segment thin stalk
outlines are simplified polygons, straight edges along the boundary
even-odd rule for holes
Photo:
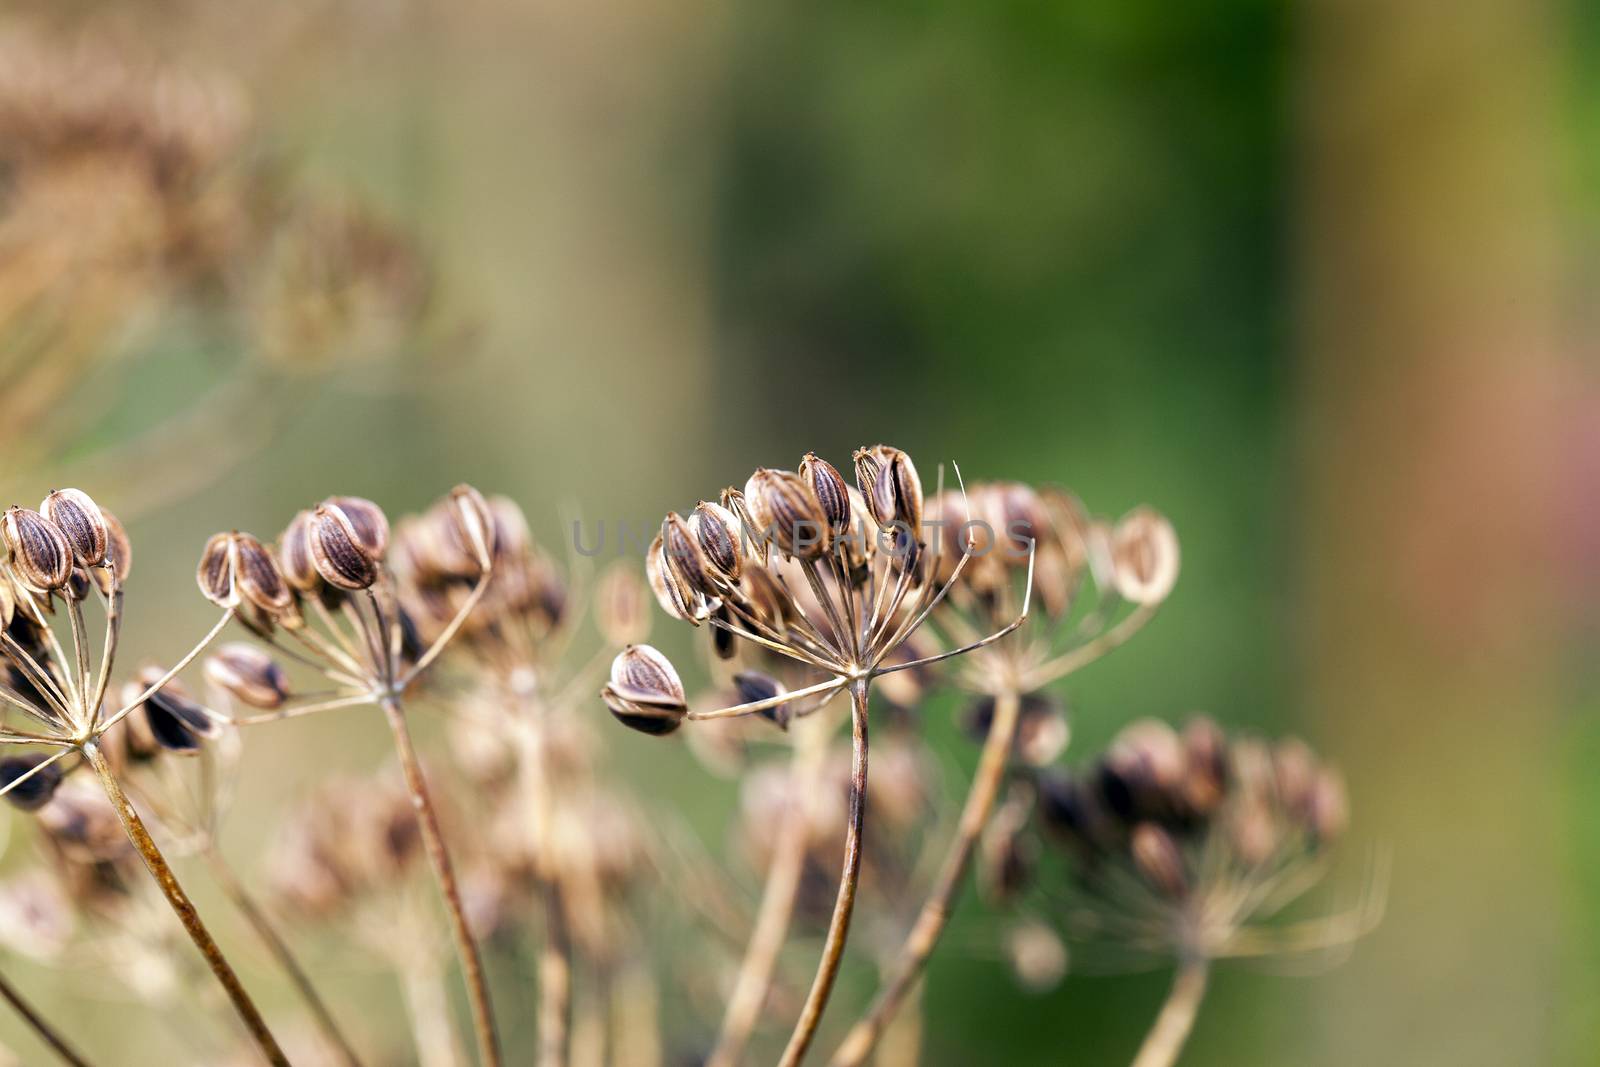
[[[718,1040],[704,1067],[733,1067],[739,1062],[769,993],[781,950],[786,942],[804,867],[810,824],[806,807],[814,790],[824,748],[821,735],[809,729],[796,738],[790,769],[791,799],[787,817],[779,829],[757,916],[726,1008]]]
[[[308,974],[295,957],[290,948],[255,901],[217,848],[208,847],[202,850],[215,880],[224,893],[250,925],[290,980],[328,1044],[348,1067],[361,1067],[360,1058],[341,1030]]]
[[[572,964],[571,945],[558,883],[547,875],[543,880],[543,908],[545,916],[545,936],[539,952],[538,971],[538,1067],[566,1067],[571,1028],[572,992]]]
[[[64,1062],[75,1067],[89,1067],[88,1061],[84,1059],[48,1021],[44,1019],[4,976],[0,974],[0,994],[26,1023],[36,1036]]]
[[[461,1059],[449,1013],[448,999],[443,989],[439,969],[421,961],[420,957],[407,962],[401,970],[404,996],[419,1064],[423,1067],[459,1067]]]
[[[266,1060],[276,1067],[289,1067],[289,1062],[282,1052],[259,1011],[211,935],[110,768],[98,744],[92,741],[84,744],[82,750],[94,769],[128,836],[172,908],[224,991]]]
[[[663,1057],[660,1043],[659,992],[654,979],[646,967],[636,960],[624,965],[611,989],[611,1042],[614,1052],[614,1067],[661,1067]]]
[[[1191,1032],[1207,987],[1208,969],[1204,960],[1195,959],[1183,962],[1178,970],[1170,993],[1133,1062],[1132,1067],[1172,1067],[1176,1062]]]
[[[444,839],[398,696],[383,697],[381,704],[393,733],[396,751],[417,816],[421,835],[450,924],[471,1007],[480,1060],[484,1067],[500,1067],[501,1056],[482,958],[466,919],[452,865]]]
[[[850,1030],[831,1062],[833,1067],[854,1067],[865,1062],[887,1026],[917,982],[950,917],[979,836],[990,815],[1009,760],[1021,704],[1020,695],[1013,690],[997,694],[987,737],[956,830],[933,885],[897,957],[886,971],[884,986],[863,1018]]]
[[[799,1018],[778,1067],[796,1067],[802,1060],[815,1036],[840,968],[858,888],[862,854],[862,831],[865,813],[868,766],[868,680],[858,679],[850,683],[852,702],[852,770],[848,801],[849,813],[840,883],[819,967]]]

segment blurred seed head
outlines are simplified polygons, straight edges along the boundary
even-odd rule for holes
[[[184,756],[197,754],[204,743],[218,735],[219,726],[189,694],[180,681],[172,679],[144,699],[135,715],[141,714],[156,744],[167,753]],[[141,669],[135,679],[124,687],[124,700],[131,703],[166,673],[160,667],[150,666]]]
[[[26,812],[36,812],[52,799],[63,779],[60,761],[40,770],[35,770],[49,758],[49,752],[0,758],[0,787],[12,786],[4,798],[14,807]],[[11,785],[31,772],[31,776],[19,785]]]
[[[208,682],[250,707],[269,710],[281,707],[290,696],[289,681],[283,668],[268,654],[255,644],[232,643],[223,646],[205,661],[204,674]]]
[[[1130,512],[1117,522],[1111,536],[1111,549],[1114,562],[1117,588],[1124,599],[1137,604],[1159,603],[1168,596],[1177,580],[1179,568],[1179,544],[1171,523],[1153,509],[1142,507]]]
[[[641,643],[649,634],[650,624],[646,590],[632,563],[620,560],[614,562],[603,571],[596,583],[594,598],[596,624],[605,641],[612,646]]]

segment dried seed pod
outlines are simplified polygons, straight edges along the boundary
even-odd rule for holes
[[[324,583],[316,565],[311,546],[311,526],[314,513],[304,509],[294,517],[279,538],[279,559],[281,572],[286,580],[294,589],[303,594],[316,593]]]
[[[633,566],[623,561],[616,561],[603,572],[596,584],[594,596],[596,625],[609,645],[626,645],[640,643],[649,633],[650,619],[646,606],[646,591]]]
[[[1308,825],[1315,844],[1319,847],[1324,847],[1342,837],[1348,825],[1349,807],[1347,792],[1342,776],[1336,771],[1325,768],[1317,777],[1310,799],[1310,809],[1308,813]]]
[[[351,529],[358,543],[374,560],[382,560],[386,555],[390,541],[390,524],[384,511],[377,504],[366,498],[350,496],[336,496],[324,501],[324,505],[338,508],[349,521]]]
[[[716,598],[717,590],[711,575],[711,568],[688,522],[675,512],[669,512],[663,521],[660,536],[664,561],[683,588],[704,598]]]
[[[809,451],[801,460],[797,473],[811,488],[831,529],[837,532],[848,527],[853,516],[847,485],[837,468]]]
[[[897,524],[907,527],[914,536],[921,528],[923,508],[923,489],[915,467],[907,453],[891,446],[880,444],[872,447],[856,449],[854,456],[858,486],[876,523],[882,528]]]
[[[726,487],[720,494],[721,506],[737,517],[741,530],[738,541],[742,553],[748,558],[758,561],[763,567],[768,563],[770,556],[770,538],[763,536],[761,528],[751,511],[750,505],[742,491],[733,487]]]
[[[281,707],[290,696],[290,688],[286,673],[274,659],[256,645],[244,643],[232,643],[222,647],[205,661],[204,674],[208,681],[248,706],[269,710]]]
[[[101,508],[101,515],[107,527],[108,545],[104,566],[93,573],[97,582],[108,596],[127,579],[131,572],[132,554],[131,543],[124,527],[114,514]]]
[[[46,593],[62,589],[70,579],[74,559],[72,548],[65,534],[53,523],[36,512],[12,505],[0,521],[0,532],[10,553],[13,569],[23,586],[35,592]]]
[[[4,798],[18,809],[29,812],[37,811],[52,799],[64,776],[59,761],[38,771],[33,770],[50,757],[46,753],[0,758],[0,787],[11,787]],[[28,772],[33,772],[27,780],[16,786],[11,785]]]
[[[733,681],[740,703],[751,703],[772,699],[784,694],[787,690],[778,680],[761,672],[746,671],[734,674]],[[792,710],[788,703],[783,703],[756,713],[786,731],[791,720]]]
[[[77,489],[54,490],[41,504],[40,513],[57,527],[66,537],[78,566],[86,568],[98,567],[106,559],[110,540],[108,525],[100,509],[88,495]]]
[[[16,595],[9,576],[0,570],[0,630],[4,630],[10,627],[15,615],[16,601]]]
[[[1202,815],[1209,814],[1222,802],[1228,782],[1228,760],[1227,739],[1220,727],[1212,720],[1202,716],[1193,719],[1184,726],[1182,738],[1185,753],[1184,800],[1191,810]]]
[[[1187,890],[1188,881],[1181,849],[1169,833],[1153,823],[1139,823],[1132,831],[1129,847],[1135,866],[1147,882],[1160,893],[1174,899],[1182,897]]]
[[[235,586],[237,565],[235,545],[233,535],[228,533],[218,533],[209,538],[202,551],[196,574],[198,587],[204,596],[214,604],[225,609],[237,607],[239,601]]]
[[[145,720],[155,741],[163,750],[176,755],[192,755],[199,751],[203,742],[218,735],[218,726],[192,698],[176,679],[171,679],[160,689],[146,697],[142,705]],[[162,677],[163,671],[155,667],[147,667],[140,671],[135,680],[124,687],[124,701],[132,701]]]
[[[1035,920],[1021,922],[1009,932],[1006,938],[1006,953],[1015,977],[1024,990],[1030,993],[1046,993],[1056,988],[1065,976],[1069,961],[1066,947],[1060,936],[1048,926]]]
[[[1178,540],[1169,520],[1152,509],[1141,506],[1119,520],[1111,535],[1111,547],[1116,589],[1125,600],[1137,604],[1157,604],[1169,595],[1178,577],[1180,556]]]
[[[702,621],[706,614],[702,600],[697,593],[687,587],[667,563],[662,536],[658,534],[648,549],[646,556],[646,569],[647,579],[652,591],[663,610],[673,617],[696,626]]]
[[[716,576],[730,584],[737,583],[743,574],[743,534],[740,521],[732,511],[718,504],[702,501],[696,506],[689,519],[690,528],[702,551],[705,562]]]
[[[831,545],[832,531],[826,514],[811,487],[794,472],[762,468],[753,473],[744,490],[745,504],[755,525],[754,536],[773,542],[786,557],[815,558],[825,553]]]
[[[461,536],[470,548],[480,569],[489,569],[497,551],[497,522],[488,502],[478,490],[465,484],[454,487],[449,497],[450,512]]]
[[[649,734],[666,735],[679,727],[687,711],[685,691],[676,670],[665,656],[650,645],[632,645],[614,659],[609,683],[602,690],[601,697],[614,716],[625,725]]]
[[[275,558],[258,539],[247,533],[236,532],[231,535],[236,590],[245,600],[275,621],[296,606],[293,594],[286,582]]]
[[[369,550],[368,541],[372,534],[370,525],[363,534],[341,506],[325,503],[315,510],[310,521],[309,538],[312,557],[317,572],[326,583],[337,588],[354,591],[370,588],[378,578],[378,556]]]

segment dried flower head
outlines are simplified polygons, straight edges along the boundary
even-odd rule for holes
[[[1344,787],[1337,773],[1321,765],[1300,741],[1269,745],[1247,738],[1227,741],[1208,719],[1192,721],[1181,734],[1150,719],[1126,727],[1102,757],[1078,773],[1041,779],[1038,811],[1050,836],[1067,848],[1073,860],[1072,885],[1079,905],[1069,916],[1071,933],[1090,941],[1110,941],[1125,952],[1188,961],[1314,953],[1344,946],[1371,928],[1381,907],[1381,888],[1370,887],[1367,899],[1353,911],[1296,925],[1272,925],[1268,920],[1321,879],[1345,825]]]

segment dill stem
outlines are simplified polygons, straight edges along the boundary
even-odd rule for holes
[[[1007,766],[1020,712],[1021,696],[1012,689],[996,694],[990,727],[956,830],[933,885],[901,949],[887,970],[884,986],[865,1015],[851,1029],[831,1061],[831,1067],[858,1067],[863,1064],[919,979],[948,922],[981,831],[988,820]]]
[[[484,967],[480,953],[467,922],[453,868],[421,766],[414,748],[399,697],[392,694],[382,698],[380,702],[393,733],[396,751],[417,818],[422,838],[449,921],[471,1008],[480,1061],[483,1067],[500,1067],[501,1057]]]
[[[89,1067],[88,1063],[47,1020],[42,1017],[37,1011],[4,976],[0,974],[0,996],[5,999],[41,1041],[49,1047],[64,1062],[75,1067]]]
[[[307,1008],[326,1041],[348,1067],[361,1067],[360,1058],[332,1015],[330,1010],[288,945],[250,894],[215,845],[203,849],[203,853],[218,885],[256,933],[274,959],[285,973]]]
[[[118,815],[126,834],[230,1001],[264,1056],[275,1067],[289,1067],[289,1062],[278,1045],[263,1017],[210,933],[109,766],[98,744],[90,740],[81,746]]]
[[[1170,993],[1133,1062],[1132,1067],[1172,1067],[1176,1062],[1191,1032],[1206,990],[1209,969],[1203,960],[1191,959],[1180,964]]]
[[[862,831],[865,812],[868,769],[868,681],[863,678],[851,682],[852,762],[843,866],[836,900],[818,969],[800,1016],[778,1067],[798,1067],[814,1038],[840,969],[858,888],[862,855]]]

